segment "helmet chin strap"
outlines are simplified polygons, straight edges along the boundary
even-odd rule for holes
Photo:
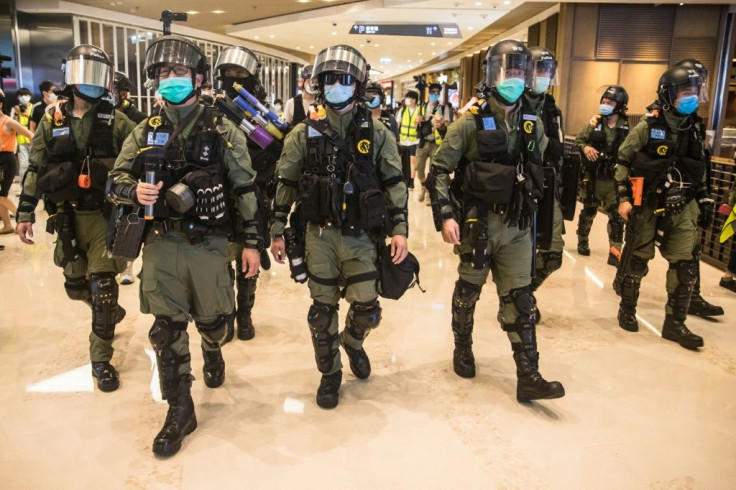
[[[353,108],[355,100],[354,96],[347,101],[343,103],[336,105],[331,104],[327,103],[328,106],[335,111],[338,115],[342,115],[347,113]]]

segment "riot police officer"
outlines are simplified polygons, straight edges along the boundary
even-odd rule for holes
[[[616,193],[613,176],[618,150],[629,132],[629,124],[627,114],[628,94],[623,87],[614,85],[607,88],[600,99],[599,114],[593,116],[577,136],[573,148],[581,152],[584,171],[582,193],[583,208],[580,212],[577,231],[578,239],[578,254],[586,256],[590,255],[589,242],[588,237],[599,206],[608,214],[609,253],[607,263],[614,266],[618,265],[623,239],[624,223],[617,211]]]
[[[696,237],[693,253],[693,257],[696,261],[697,267],[697,277],[694,285],[690,303],[688,310],[688,314],[704,317],[720,316],[725,314],[722,307],[712,304],[703,298],[700,293],[700,253],[702,249],[698,239]],[[702,63],[695,59],[691,58],[687,58],[679,61],[674,65],[683,67],[693,69],[699,74],[702,80],[702,86],[700,96],[700,102],[707,102],[708,87],[708,70]],[[704,201],[700,207],[703,211],[698,220],[698,226],[704,229],[710,228],[712,224],[714,211],[713,206]],[[711,164],[711,152],[707,145],[704,149],[706,157],[706,179],[709,191],[706,199],[710,199],[710,188],[711,180],[710,176]],[[705,125],[701,119],[698,123],[703,141],[706,141]]]
[[[145,72],[165,101],[165,107],[136,128],[127,139],[111,174],[110,198],[120,204],[143,205],[150,224],[144,240],[141,280],[141,311],[156,316],[148,336],[156,354],[162,395],[170,407],[162,429],[154,439],[153,453],[168,457],[180,449],[183,438],[194,430],[197,424],[190,391],[192,382],[187,325],[192,319],[203,339],[204,379],[207,386],[216,387],[224,383],[225,367],[220,348],[227,334],[227,324],[234,307],[233,285],[228,256],[228,236],[233,235],[229,209],[233,205],[245,222],[252,222],[258,206],[253,190],[255,173],[251,168],[245,138],[239,129],[219,115],[213,107],[198,105],[198,89],[211,70],[205,54],[195,43],[180,36],[168,35],[155,39],[146,50]],[[246,239],[241,261],[247,278],[257,274],[259,265],[255,226],[245,228]]]
[[[113,79],[116,108],[122,112],[132,121],[137,124],[144,120],[147,116],[137,108],[133,102],[129,99],[132,84],[128,78],[124,73],[116,71]]]
[[[393,114],[388,110],[383,107],[385,102],[385,96],[380,82],[376,81],[369,81],[366,86],[366,100],[365,105],[371,112],[374,119],[380,120],[395,137],[398,145],[399,139],[399,131],[398,124]]]
[[[500,302],[499,320],[510,341],[517,370],[517,400],[524,401],[564,397],[564,387],[558,382],[545,381],[539,372],[536,333],[536,302],[531,288],[532,248],[531,226],[543,188],[542,159],[547,142],[536,114],[526,105],[522,96],[525,88],[530,88],[533,77],[531,53],[516,40],[503,40],[488,50],[485,69],[485,86],[489,88],[477,105],[451,126],[437,152],[431,169],[429,186],[435,220],[445,242],[454,244],[460,258],[459,273],[452,299],[452,327],[455,343],[453,366],[458,376],[470,378],[476,374],[472,343],[475,307],[488,276],[492,271]],[[450,175],[454,171],[455,179],[451,182]]]
[[[219,91],[223,91],[231,101],[239,95],[234,86],[236,82],[260,100],[265,99],[265,92],[259,80],[261,64],[254,52],[244,47],[234,46],[223,50],[218,57],[215,67],[215,76]],[[283,146],[282,140],[277,138],[264,149],[248,138],[248,151],[253,169],[257,172],[256,181],[259,206],[259,216],[253,224],[259,226],[257,237],[261,251],[261,260],[264,270],[269,268],[266,250],[270,245],[268,225],[271,205],[266,186],[273,180],[275,167]],[[246,278],[242,270],[241,258],[244,240],[240,239],[231,243],[231,256],[236,260],[236,283],[237,287],[236,306],[237,336],[240,340],[250,340],[256,335],[252,320],[252,310],[254,306],[258,275]],[[248,223],[240,223],[241,235],[242,229]]]
[[[105,236],[107,221],[103,213],[105,184],[108,173],[134,125],[122,112],[115,110],[109,99],[112,88],[112,64],[105,52],[94,45],[82,44],[69,51],[62,66],[65,86],[62,93],[69,98],[67,102],[49,108],[36,130],[32,143],[29,168],[23,181],[18,210],[18,233],[24,243],[33,244],[34,211],[40,197],[44,198],[49,217],[46,230],[57,235],[53,263],[63,269],[65,290],[71,299],[83,301],[92,309],[92,330],[89,337],[92,372],[101,391],[115,391],[119,386],[119,374],[110,363],[114,350],[112,343],[116,326],[126,313],[118,303],[118,286],[114,277],[125,268],[125,261],[111,260],[105,253]]]
[[[339,345],[343,346],[348,356],[352,372],[362,380],[372,373],[369,360],[362,343],[370,331],[378,326],[381,319],[381,308],[377,297],[376,278],[377,240],[383,243],[386,220],[390,221],[391,249],[394,264],[403,261],[408,252],[406,241],[407,230],[406,211],[408,195],[394,138],[382,123],[374,123],[369,112],[357,103],[364,95],[369,67],[364,57],[351,46],[338,45],[322,49],[315,58],[314,75],[319,81],[321,100],[326,106],[295,127],[288,136],[277,169],[279,181],[275,197],[272,252],[276,261],[283,264],[287,248],[283,236],[287,217],[292,203],[298,202],[301,223],[306,226],[305,239],[310,294],[313,300],[307,319],[311,332],[317,366],[323,376],[315,398],[319,406],[328,409],[337,406],[342,375]],[[341,277],[345,285],[344,296],[349,305],[345,329],[338,335],[338,302],[341,295],[339,284]]]
[[[551,196],[545,196],[542,202],[546,205],[552,204],[552,210],[541,209],[537,227],[546,229],[544,238],[545,244],[538,244],[535,275],[532,280],[532,289],[536,290],[546,278],[561,267],[564,242],[562,237],[563,229],[563,220],[560,206],[558,184],[564,150],[563,124],[562,113],[553,96],[546,91],[556,82],[557,62],[553,54],[544,47],[529,47],[533,62],[533,74],[532,87],[525,92],[526,102],[533,110],[543,125],[548,141],[543,157],[543,164],[545,168],[545,193],[550,192]]]
[[[636,308],[641,281],[648,271],[647,263],[654,257],[655,245],[659,247],[661,254],[670,264],[665,278],[668,298],[665,308],[666,315],[662,332],[663,338],[676,342],[685,348],[696,349],[703,346],[703,339],[689,330],[685,323],[693,287],[697,277],[697,261],[692,254],[696,233],[696,223],[700,206],[713,206],[707,193],[705,151],[697,113],[702,81],[696,70],[681,67],[673,67],[663,73],[659,80],[657,101],[662,110],[640,122],[621,145],[615,175],[620,215],[628,221],[626,250],[613,287],[621,297],[618,315],[619,327],[629,331],[638,331]],[[643,191],[640,196],[641,204],[632,209],[638,198],[628,177],[643,178]]]

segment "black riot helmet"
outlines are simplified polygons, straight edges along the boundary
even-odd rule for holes
[[[114,86],[114,92],[118,93],[121,92],[130,92],[132,86],[131,82],[127,76],[123,72],[116,71],[114,74],[113,84]]]
[[[532,57],[532,81],[531,90],[536,94],[544,94],[550,86],[556,84],[557,61],[553,53],[546,48],[537,46],[528,49]]]
[[[664,72],[659,79],[657,92],[658,96],[658,101],[664,110],[675,110],[675,102],[677,99],[678,92],[685,89],[694,88],[699,96],[702,88],[702,79],[695,69],[688,68],[681,66],[675,66]]]
[[[300,73],[300,77],[302,80],[302,89],[306,92],[311,95],[315,95],[319,92],[318,84],[317,80],[313,76],[314,66],[310,64],[303,67]]]
[[[381,83],[375,80],[369,80],[366,86],[365,93],[366,91],[366,98],[369,99],[368,102],[369,104],[375,95],[378,95],[380,100],[379,105],[383,105],[385,102],[385,97],[383,89]]]
[[[328,104],[338,110],[347,106],[357,98],[364,95],[370,67],[363,55],[353,47],[345,45],[336,45],[325,48],[316,55],[314,63],[314,70],[312,76],[318,80],[320,91]],[[349,85],[355,82],[355,93],[347,101],[338,103],[330,102],[328,94],[325,94],[325,85],[332,85],[337,82],[343,85]]]
[[[71,49],[66,56],[62,63],[62,69],[64,84],[62,94],[68,97],[74,94],[92,102],[100,97],[92,98],[84,95],[73,89],[73,85],[79,86],[83,85],[97,87],[111,93],[112,87],[112,81],[113,65],[106,53],[100,48],[91,44],[81,44]]]
[[[613,111],[614,114],[624,114],[628,108],[627,106],[629,99],[628,93],[622,86],[616,85],[610,85],[601,96],[600,102],[604,98],[614,101],[616,104]]]
[[[178,35],[170,35],[157,38],[150,44],[146,52],[145,61],[145,71],[149,80],[156,80],[156,69],[167,64],[182,65],[187,67],[193,71],[195,75],[199,74],[203,75],[204,80],[208,80],[210,72],[210,65],[204,52],[196,43]]]
[[[300,77],[304,80],[308,80],[312,78],[312,74],[314,69],[314,65],[308,64],[303,67],[300,73]]]
[[[708,79],[708,71],[704,64],[693,58],[686,58],[675,63],[674,67],[681,67],[693,69],[701,76],[701,82],[700,101],[706,103],[708,102],[708,94],[709,90]]]
[[[238,83],[244,87],[250,93],[260,100],[265,98],[265,90],[262,88],[258,77],[262,66],[260,61],[255,53],[249,49],[241,46],[232,46],[221,51],[215,64],[215,77],[216,85],[218,90],[225,90],[229,97],[233,98],[237,97],[237,93],[233,87],[234,83]],[[230,68],[245,70],[248,74],[241,76],[226,76],[226,71]]]
[[[508,39],[496,44],[487,52],[485,70],[485,84],[493,94],[501,97],[504,102],[512,104],[516,102],[525,88],[531,88],[532,80],[532,61],[530,52],[521,42]],[[522,79],[521,83],[511,84],[506,82],[512,79]],[[521,93],[517,94],[520,85]]]

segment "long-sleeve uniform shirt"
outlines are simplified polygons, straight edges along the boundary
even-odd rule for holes
[[[254,184],[256,173],[252,168],[250,159],[247,149],[247,141],[242,131],[225,118],[218,121],[226,130],[223,138],[227,141],[223,153],[223,157],[220,163],[230,184],[230,195],[235,196],[237,209],[245,222],[253,222],[258,205],[254,192],[248,192],[238,195],[234,189],[245,187],[249,187]],[[136,184],[139,178],[131,173],[134,160],[142,148],[146,147],[146,127],[149,120],[144,120],[133,131],[130,136],[125,142],[110,175],[114,178],[116,183]],[[194,105],[181,110],[169,107],[164,108],[167,117],[174,127],[193,110],[201,112],[205,109],[199,105]],[[197,116],[181,131],[178,137],[182,143],[188,138],[199,117]],[[257,232],[255,226],[247,226],[244,233],[250,237],[254,237]],[[245,243],[248,248],[256,248],[257,242],[256,238],[248,238]]]
[[[403,176],[402,169],[394,135],[390,133],[382,123],[373,121],[373,160],[380,179],[384,182]],[[298,182],[303,174],[303,166],[307,156],[306,124],[299,122],[287,136],[281,156],[277,165],[277,176],[291,182]],[[396,210],[392,217],[393,221],[392,235],[407,235],[408,230],[406,213],[401,211],[406,209],[408,195],[406,186],[402,182],[389,186],[385,190],[391,209]],[[274,202],[275,221],[271,229],[272,235],[279,236],[283,234],[288,213],[284,209],[289,209],[299,196],[297,187],[279,182]],[[348,128],[352,122],[358,109],[354,108],[345,114],[339,116],[329,106],[326,110],[328,123],[331,129],[339,134],[341,138],[346,138]]]

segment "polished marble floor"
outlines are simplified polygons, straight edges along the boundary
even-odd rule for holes
[[[307,287],[290,281],[287,267],[276,265],[261,276],[254,315],[257,333],[252,342],[235,341],[224,348],[228,375],[223,387],[211,390],[201,382],[201,351],[193,347],[194,395],[199,426],[177,456],[163,461],[152,456],[151,443],[167,412],[157,387],[154,358],[146,335],[153,319],[138,312],[138,283],[121,287],[121,302],[129,312],[117,331],[114,362],[121,374],[122,388],[110,395],[95,390],[89,373],[87,353],[89,310],[65,297],[60,270],[52,266],[52,237],[45,234],[43,212],[35,226],[36,246],[25,246],[14,236],[0,236],[6,248],[0,255],[0,489],[75,489],[346,488],[399,489],[578,488],[731,489],[736,486],[736,321],[736,295],[717,286],[720,271],[706,264],[702,266],[704,296],[725,308],[727,315],[714,322],[692,317],[688,326],[706,339],[701,352],[690,352],[659,337],[663,317],[665,262],[658,257],[643,285],[639,311],[643,326],[638,333],[624,332],[616,324],[617,298],[610,288],[615,269],[606,265],[605,217],[599,214],[593,229],[590,258],[577,256],[573,231],[568,236],[563,266],[537,293],[543,319],[538,330],[543,376],[563,382],[568,396],[558,400],[520,405],[515,398],[515,371],[507,339],[496,322],[497,301],[494,287],[487,287],[476,311],[475,352],[479,376],[469,381],[453,374],[451,360],[450,301],[457,260],[433,229],[428,208],[415,202],[412,194],[410,248],[421,261],[423,294],[415,287],[399,302],[384,300],[383,324],[365,342],[374,369],[369,381],[360,381],[346,370],[338,409],[322,411],[313,400],[318,381],[306,318],[309,303]],[[199,338],[190,326],[194,344]]]

